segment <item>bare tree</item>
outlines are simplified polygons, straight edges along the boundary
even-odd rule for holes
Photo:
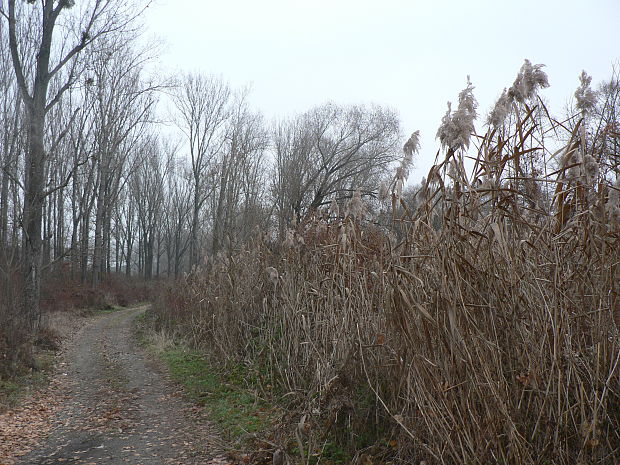
[[[23,304],[27,322],[32,326],[38,321],[41,278],[42,220],[43,205],[46,195],[45,172],[48,159],[46,150],[45,129],[46,117],[50,111],[62,98],[66,91],[73,86],[79,73],[79,54],[96,39],[111,32],[123,29],[133,17],[129,12],[131,8],[119,0],[92,0],[80,19],[66,13],[75,35],[68,37],[73,43],[59,42],[56,27],[62,14],[74,4],[73,0],[44,0],[37,2],[30,0],[25,4],[12,0],[8,0],[8,9],[1,8],[0,13],[8,22],[8,34],[10,54],[18,88],[25,107],[28,144],[25,162],[24,199],[22,219],[23,241]],[[24,31],[17,26],[22,21],[30,21],[36,26]],[[50,84],[53,79],[61,79],[53,94],[49,95]],[[32,51],[22,45],[33,41],[39,45]],[[28,66],[29,61],[33,63],[31,71]]]
[[[313,109],[295,119],[279,123],[274,131],[275,169],[272,191],[278,215],[281,233],[284,223],[294,217],[298,220],[309,211],[315,210],[333,199],[340,200],[351,196],[357,188],[365,192],[375,192],[380,178],[399,156],[400,123],[395,111],[377,106],[351,106],[345,107],[328,104]]]
[[[209,174],[212,170],[215,158],[221,151],[226,141],[225,130],[230,111],[231,95],[230,87],[219,78],[189,74],[183,77],[182,81],[174,94],[174,101],[178,114],[178,126],[185,136],[191,162],[192,188],[193,202],[189,249],[190,257],[190,267],[199,263],[199,243],[198,236],[201,211],[213,189],[207,182]]]
[[[23,138],[22,129],[22,103],[12,75],[8,46],[3,39],[6,31],[2,30],[2,23],[0,23],[0,64],[0,258],[9,246],[9,228],[11,188],[16,186],[19,177],[17,171]]]
[[[136,206],[137,212],[137,219],[140,232],[140,239],[143,251],[143,274],[145,279],[151,279],[153,275],[153,269],[155,254],[155,242],[161,226],[161,214],[164,201],[164,192],[165,182],[170,166],[170,159],[162,158],[162,148],[159,141],[153,138],[143,146],[144,153],[141,164],[133,174],[131,181],[131,195],[130,202]]]
[[[243,91],[237,95],[227,125],[225,144],[214,165],[213,193],[211,205],[212,223],[212,253],[217,254],[227,242],[230,247],[239,241],[243,242],[248,237],[248,232],[264,218],[256,214],[261,208],[263,189],[264,157],[268,144],[268,139],[261,114],[250,111],[247,102],[247,92]]]
[[[121,184],[125,182],[125,169],[133,169],[127,166],[132,155],[140,156],[144,144],[149,142],[148,137],[144,138],[146,128],[150,121],[153,108],[156,102],[154,93],[159,86],[145,80],[143,71],[145,63],[150,58],[145,52],[128,46],[125,36],[112,41],[103,41],[105,45],[94,53],[92,66],[88,68],[92,74],[90,87],[96,102],[96,124],[94,156],[97,160],[98,175],[97,198],[95,208],[95,235],[94,240],[92,284],[97,285],[103,272],[110,271],[110,228],[114,203],[119,193]],[[134,165],[140,163],[139,159],[134,161]]]
[[[190,177],[189,173],[185,174],[183,168],[176,163],[171,168],[170,173],[167,179],[165,208],[166,214],[163,219],[164,225],[164,238],[166,253],[168,275],[178,277],[181,271],[185,255],[189,246],[192,217],[192,196],[189,179]]]

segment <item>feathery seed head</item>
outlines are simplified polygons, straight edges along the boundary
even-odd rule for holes
[[[605,209],[610,219],[610,223],[617,226],[620,225],[620,177],[618,177],[614,183],[609,189],[608,199],[605,205]]]
[[[562,157],[561,164],[562,168],[567,169],[566,174],[567,179],[575,179],[581,177],[581,165],[583,161],[581,150],[575,148],[571,148],[564,153]]]
[[[511,110],[512,100],[509,96],[505,88],[493,108],[490,112],[487,119],[487,123],[491,125],[496,128],[501,127],[504,123]]]
[[[568,171],[568,179],[574,179],[578,178],[582,176],[582,168],[583,158],[581,150],[575,150],[570,158],[570,164],[573,165]]]
[[[279,274],[277,270],[273,267],[267,267],[265,270],[267,277],[274,285],[277,284],[279,278]]]
[[[340,216],[340,212],[338,204],[335,199],[332,199],[330,204],[329,211],[329,215],[334,217],[337,218]]]
[[[420,131],[416,129],[416,131],[412,133],[410,137],[404,145],[403,149],[405,156],[403,163],[407,162],[408,164],[412,163],[412,158],[414,153],[418,153],[420,145],[419,142],[420,135]]]
[[[590,87],[592,79],[584,70],[579,76],[580,85],[575,92],[574,95],[577,101],[576,106],[584,115],[592,111],[595,107],[597,95]]]
[[[358,188],[354,193],[351,199],[348,204],[348,214],[352,216],[357,219],[361,219],[364,215],[365,211],[365,207],[361,197],[361,193]]]
[[[595,179],[598,175],[599,165],[595,158],[589,154],[584,157],[583,162],[583,168],[588,181],[589,182]]]
[[[292,229],[287,229],[285,235],[285,239],[283,243],[284,247],[289,248],[295,247],[294,232]]]
[[[448,104],[448,109],[437,132],[437,136],[444,147],[455,151],[462,148],[468,148],[471,135],[474,131],[474,121],[477,115],[476,113],[477,103],[473,95],[473,86],[468,75],[466,88],[459,93],[459,104],[457,110],[452,113],[450,101]]]
[[[399,198],[402,196],[402,192],[404,184],[404,181],[402,177],[397,177],[395,181],[394,187],[394,191],[393,192],[396,197]]]
[[[404,157],[399,168],[397,172],[396,176],[405,179],[408,177],[411,168],[413,164],[413,155],[419,152],[420,143],[419,143],[420,133],[418,129],[417,131],[413,132],[410,137],[404,145],[403,149]]]
[[[404,156],[400,165],[396,169],[395,175],[391,185],[393,186],[393,194],[400,198],[405,181],[408,177],[413,163],[413,156],[419,152],[420,146],[420,131],[416,130],[411,135],[403,147]],[[387,186],[383,186],[383,192],[380,185],[379,196],[380,200],[386,200],[389,194]]]
[[[531,65],[533,64],[526,58],[512,86],[508,91],[508,96],[513,99],[521,103],[522,103],[535,97],[539,88],[544,88],[549,87],[549,84],[547,74],[541,69],[546,65],[542,64]]]

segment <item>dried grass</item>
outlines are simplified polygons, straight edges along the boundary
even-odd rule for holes
[[[493,129],[478,139],[473,176],[465,171],[465,152],[449,148],[443,159],[438,159],[417,197],[425,200],[413,211],[400,199],[402,215],[393,220],[408,233],[398,245],[379,229],[350,217],[317,219],[298,225],[295,235],[304,239],[291,242],[287,248],[258,240],[243,251],[215,262],[209,269],[198,270],[164,292],[156,307],[160,323],[180,329],[195,345],[219,358],[234,359],[260,368],[264,382],[308,420],[303,424],[316,425],[318,436],[335,428],[348,432],[351,448],[366,431],[373,430],[375,440],[392,436],[391,459],[442,464],[617,464],[620,459],[620,370],[619,227],[608,207],[618,153],[603,174],[575,176],[571,164],[561,163],[553,170],[553,159],[578,148],[605,164],[593,141],[586,145],[578,125],[572,130],[548,117],[542,103],[531,107],[523,102],[513,117],[516,124]],[[544,136],[564,131],[567,142],[553,153],[545,147]]]

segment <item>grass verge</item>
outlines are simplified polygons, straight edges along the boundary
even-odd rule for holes
[[[227,444],[231,455],[256,463],[270,462],[273,453],[279,449],[295,463],[301,460],[311,465],[322,463],[329,465],[351,463],[352,456],[333,433],[325,435],[318,429],[308,436],[310,423],[313,431],[318,425],[307,421],[296,434],[299,426],[295,408],[291,408],[282,397],[265,391],[257,369],[240,364],[214,362],[198,350],[192,349],[183,341],[171,335],[154,329],[156,325],[151,312],[147,311],[137,316],[134,322],[134,334],[139,343],[164,365],[172,380],[182,386],[184,395],[187,400],[202,408]]]
[[[185,397],[190,401],[204,408],[211,421],[217,425],[224,438],[233,443],[234,447],[243,447],[260,432],[270,429],[273,425],[276,408],[261,397],[247,385],[247,377],[243,375],[244,367],[238,366],[216,366],[198,351],[189,348],[181,342],[150,329],[149,314],[145,312],[136,318],[134,332],[138,341],[160,360],[164,363],[172,379],[183,387]]]
[[[196,351],[181,347],[171,347],[161,353],[161,357],[165,362],[173,379],[183,385],[188,398],[206,409],[209,414],[210,419],[220,427],[227,439],[240,443],[246,440],[254,434],[265,430],[270,426],[273,409],[268,403],[261,399],[257,395],[238,383],[239,378],[231,371],[227,372],[210,364],[205,357]]]

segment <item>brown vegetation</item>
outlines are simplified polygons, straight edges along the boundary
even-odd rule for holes
[[[111,274],[96,287],[82,283],[77,279],[72,279],[69,274],[59,272],[46,276],[43,280],[41,299],[42,316],[35,331],[31,331],[24,320],[20,310],[18,293],[20,281],[17,277],[17,270],[12,275],[6,276],[0,283],[2,291],[0,295],[0,321],[4,324],[0,328],[0,378],[8,378],[19,373],[24,369],[39,369],[32,350],[36,347],[46,349],[57,350],[59,343],[58,332],[47,323],[51,315],[57,312],[78,313],[90,310],[98,310],[111,309],[117,306],[126,306],[151,300],[153,283],[146,281],[142,278]]]
[[[362,453],[382,454],[411,463],[480,464],[534,464],[617,463],[620,456],[620,375],[619,224],[615,212],[618,188],[611,175],[617,167],[617,155],[603,152],[597,140],[587,140],[584,120],[560,123],[549,118],[541,102],[515,104],[512,123],[493,129],[478,139],[473,178],[466,178],[463,150],[448,148],[444,160],[438,160],[416,197],[415,207],[392,195],[395,226],[407,232],[397,241],[387,229],[353,218],[316,215],[299,225],[283,247],[259,238],[240,252],[221,257],[164,291],[155,307],[160,323],[174,328],[215,358],[245,363],[258,371],[264,394],[284,399],[298,414],[308,436],[324,440],[334,433],[362,462]],[[564,146],[554,154],[542,141],[551,132],[566,134]],[[587,170],[588,155],[598,164],[595,176]]]

